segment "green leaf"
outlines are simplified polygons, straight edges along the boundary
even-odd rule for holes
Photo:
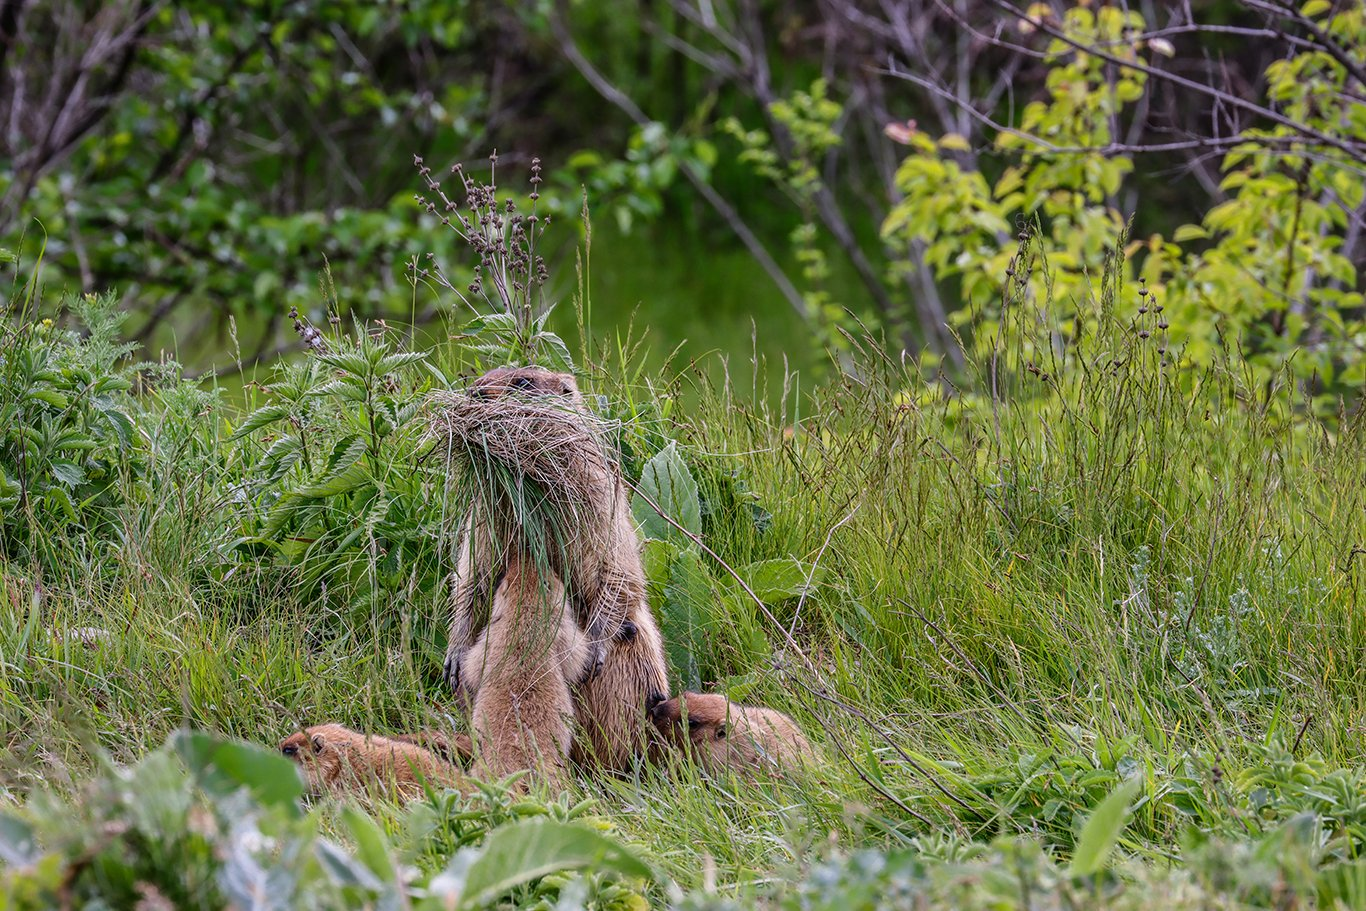
[[[76,463],[66,460],[55,459],[50,464],[51,472],[58,481],[68,487],[74,488],[84,482],[86,476],[84,470]]]
[[[767,604],[778,602],[800,596],[807,587],[807,577],[811,574],[811,585],[815,585],[819,578],[818,568],[814,570],[794,558],[780,558],[752,563],[738,572],[758,597]]]
[[[303,785],[295,765],[278,753],[253,744],[226,740],[205,732],[181,729],[173,735],[172,740],[176,752],[204,791],[212,796],[223,797],[243,789],[249,791],[258,804],[264,807],[281,807],[297,813],[297,800],[303,795]]]
[[[1130,779],[1119,784],[1092,812],[1086,821],[1077,840],[1069,870],[1070,875],[1075,877],[1092,875],[1104,868],[1110,857],[1127,820],[1128,809],[1142,784],[1138,779]]]
[[[269,425],[287,417],[289,410],[287,406],[279,404],[265,405],[253,412],[233,434],[229,437],[229,441],[234,441],[242,438],[256,430]]]
[[[383,890],[383,883],[362,863],[348,854],[340,847],[325,839],[319,839],[315,845],[315,852],[320,864],[335,883],[344,887],[360,888],[372,893],[377,893]]]
[[[9,815],[0,815],[0,860],[8,867],[22,867],[31,864],[39,855],[38,845],[32,829],[25,821]]]
[[[389,853],[385,838],[371,817],[349,804],[343,809],[342,818],[355,843],[358,858],[382,881],[388,883],[396,883],[398,878]]]
[[[658,608],[667,657],[675,678],[676,689],[699,691],[702,683],[701,660],[706,644],[706,632],[710,625],[708,607],[714,600],[711,581],[696,549],[683,550],[671,561],[661,603]]]
[[[1197,239],[1206,239],[1210,236],[1208,231],[1198,225],[1188,224],[1180,226],[1176,229],[1173,235],[1173,240],[1178,243],[1184,242]]]
[[[655,507],[674,520],[679,526],[695,535],[701,534],[701,512],[698,488],[673,441],[647,462],[642,472],[638,491],[633,498],[632,507],[634,516],[646,537],[664,540],[676,540],[686,545],[691,539],[660,516]]]
[[[653,879],[652,870],[618,842],[586,827],[542,818],[536,818],[500,827],[489,835],[478,855],[465,872],[464,887],[458,907],[462,909],[486,907],[511,890],[545,876],[566,871],[586,869],[615,872],[624,876]]]
[[[1300,12],[1303,17],[1310,19],[1316,18],[1331,9],[1332,5],[1330,0],[1308,0],[1301,8]]]

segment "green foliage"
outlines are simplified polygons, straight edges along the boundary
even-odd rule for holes
[[[9,909],[44,908],[76,903],[83,907],[134,907],[347,908],[352,907],[479,908],[507,902],[510,908],[554,908],[557,897],[574,895],[578,908],[640,908],[640,887],[654,879],[654,872],[617,839],[580,822],[537,818],[492,822],[519,807],[522,818],[538,806],[525,798],[514,806],[506,790],[488,789],[483,797],[493,805],[482,813],[487,825],[453,856],[443,872],[405,867],[400,861],[417,846],[389,835],[372,817],[351,805],[342,806],[336,825],[337,842],[319,833],[329,825],[324,805],[300,815],[296,802],[302,786],[294,766],[276,752],[196,732],[180,732],[171,746],[154,751],[127,770],[108,770],[87,788],[80,802],[67,804],[50,794],[36,794],[23,809],[0,816],[0,893]],[[422,833],[424,828],[401,827],[399,832]],[[431,807],[417,804],[419,817]]]
[[[132,373],[119,363],[131,348],[117,340],[122,318],[113,295],[82,297],[70,302],[71,314],[84,331],[60,329],[52,320],[26,318],[26,301],[16,298],[0,315],[0,517],[0,554],[16,560],[35,559],[54,569],[69,547],[81,547],[81,537],[105,532],[129,490],[137,491],[145,473],[145,456],[138,451],[135,424],[137,405],[129,394]]]
[[[1208,210],[1200,224],[1178,227],[1170,239],[1156,234],[1127,246],[1124,280],[1145,279],[1161,332],[1170,332],[1172,355],[1183,367],[1205,368],[1226,339],[1238,339],[1263,382],[1287,368],[1310,385],[1316,411],[1332,414],[1341,396],[1357,397],[1362,387],[1360,296],[1355,268],[1339,251],[1366,186],[1356,165],[1335,149],[1309,148],[1301,135],[1286,126],[1247,129],[1246,143],[1231,146],[1222,161],[1224,200]],[[883,222],[883,235],[890,242],[922,241],[925,261],[940,279],[956,278],[971,306],[952,315],[958,327],[971,328],[969,344],[979,357],[989,350],[1017,294],[1082,305],[1127,228],[1117,201],[1134,166],[1112,133],[1116,114],[1143,98],[1146,76],[1056,39],[1048,47],[1047,97],[1026,104],[1017,129],[998,133],[994,146],[1012,162],[994,181],[954,160],[967,145],[952,133],[937,140],[911,129],[902,138],[911,147],[896,176],[903,198]],[[1361,103],[1342,91],[1345,64],[1323,51],[1274,62],[1267,68],[1268,95],[1293,118],[1321,132],[1366,136]],[[1140,46],[1123,39],[1145,27],[1138,12],[1079,6],[1066,11],[1060,26],[1072,43],[1105,48],[1123,60],[1141,63]],[[1342,47],[1360,49],[1366,40],[1366,16],[1356,8],[1318,14],[1323,31]],[[1006,242],[1012,223],[1041,222],[1046,261],[1027,262],[1011,254]],[[1060,314],[1054,330],[1069,339],[1079,314]],[[1042,347],[1032,352],[1037,362],[1047,354]]]

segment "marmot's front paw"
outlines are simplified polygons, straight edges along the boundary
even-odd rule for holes
[[[452,691],[458,693],[461,686],[461,665],[466,649],[458,647],[451,647],[447,653],[443,668],[445,680]]]
[[[601,642],[590,643],[588,654],[580,684],[587,683],[600,675],[604,667],[607,653],[607,646]]]

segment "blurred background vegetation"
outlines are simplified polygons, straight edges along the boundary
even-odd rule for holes
[[[474,265],[416,202],[415,155],[440,175],[456,161],[486,178],[496,148],[501,187],[524,191],[533,155],[544,162],[541,210],[550,213],[548,302],[572,296],[585,199],[593,212],[592,327],[598,334],[644,338],[657,365],[681,343],[684,360],[711,350],[812,371],[861,323],[885,334],[889,349],[956,378],[964,347],[993,336],[1018,230],[1036,219],[1049,243],[1048,267],[1028,280],[1052,283],[1058,298],[1083,297],[1130,222],[1128,279],[1142,277],[1166,307],[1173,357],[1198,369],[1215,346],[1234,340],[1272,373],[1289,363],[1325,412],[1358,395],[1362,382],[1361,288],[1365,69],[1360,5],[1326,0],[1202,0],[1182,5],[1013,4],[1004,0],[665,0],[626,2],[408,0],[392,3],[3,0],[0,4],[0,246],[41,267],[50,300],[60,289],[117,293],[144,352],[224,375],[299,347],[286,313],[418,323],[440,337],[461,305],[413,274],[436,261],[462,287]],[[572,337],[573,314],[561,307],[554,328]]]

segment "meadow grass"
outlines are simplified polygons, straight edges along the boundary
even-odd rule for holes
[[[853,368],[816,381],[791,375],[782,398],[746,395],[759,382],[710,364],[656,382],[603,356],[588,358],[584,382],[626,420],[622,457],[629,477],[669,439],[678,441],[702,494],[705,583],[689,597],[667,582],[654,587],[666,636],[682,603],[707,625],[693,656],[704,684],[796,716],[828,760],[816,772],[768,782],[710,781],[684,758],[615,779],[581,774],[573,788],[685,889],[719,886],[720,895],[764,895],[835,844],[957,857],[1000,836],[1027,836],[1066,859],[1085,815],[1125,777],[1143,784],[1120,844],[1120,854],[1160,871],[1185,857],[1178,843],[1195,835],[1258,842],[1298,812],[1319,813],[1322,858],[1353,859],[1366,840],[1366,795],[1360,777],[1366,636],[1361,591],[1366,564],[1366,441],[1359,411],[1326,423],[1310,417],[1293,382],[1253,383],[1234,352],[1196,365],[1137,336],[1129,291],[1107,287],[1059,336],[1047,303],[1023,310],[969,384],[930,383],[871,339],[848,339]],[[459,721],[441,681],[445,589],[412,579],[358,602],[327,583],[379,577],[377,546],[335,555],[360,564],[360,573],[329,566],[310,584],[282,547],[243,550],[241,513],[255,508],[243,481],[269,440],[229,437],[249,408],[171,390],[141,416],[150,467],[103,516],[97,532],[62,539],[60,568],[15,558],[0,573],[0,794],[17,803],[40,787],[75,796],[104,760],[134,763],[183,725],[272,745],[301,725],[333,721],[380,733]],[[802,584],[756,604],[734,586],[731,570],[790,560]],[[450,512],[439,464],[413,463],[422,534],[439,537]],[[401,500],[397,477],[381,474],[386,511]],[[318,505],[347,528],[343,504]],[[393,826],[398,808],[372,807]]]

